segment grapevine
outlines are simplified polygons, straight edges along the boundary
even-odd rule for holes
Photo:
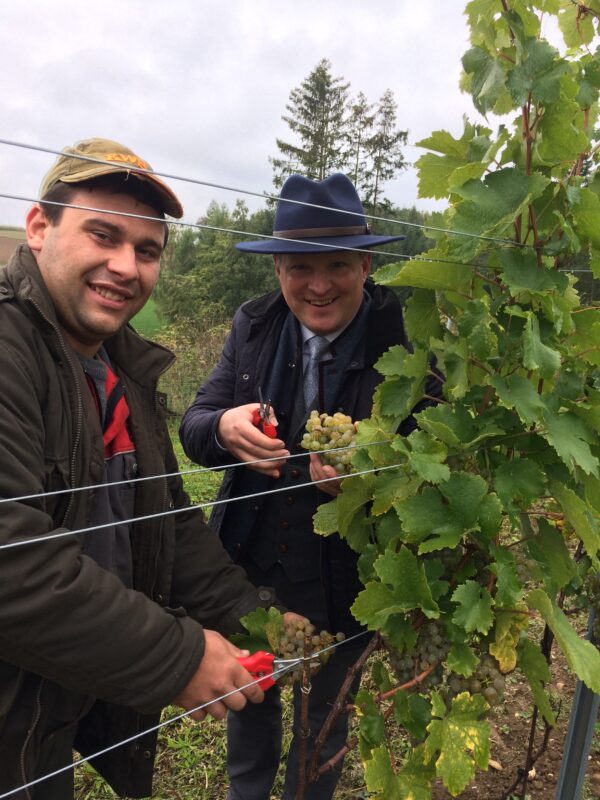
[[[509,672],[529,682],[534,709],[532,727],[539,714],[548,728],[556,721],[545,686],[553,637],[574,673],[593,691],[600,694],[600,653],[577,633],[563,607],[597,609],[600,586],[600,309],[586,300],[579,270],[587,266],[600,279],[600,182],[596,136],[600,82],[600,52],[597,48],[599,4],[555,3],[542,0],[471,0],[466,9],[472,45],[463,58],[462,86],[481,115],[511,115],[497,130],[466,120],[459,136],[437,130],[419,144],[427,151],[418,161],[420,196],[448,200],[448,209],[431,222],[436,244],[420,257],[376,270],[376,283],[413,288],[404,319],[413,350],[393,346],[376,364],[383,380],[374,393],[372,417],[357,424],[352,461],[357,473],[344,479],[341,494],[317,510],[314,530],[325,536],[338,532],[357,553],[362,588],[351,609],[357,620],[384,640],[393,676],[380,666],[372,668],[377,691],[358,695],[358,746],[372,797],[428,800],[438,779],[457,797],[490,759],[489,708],[501,700]],[[401,762],[391,756],[386,728],[391,716],[410,733],[410,750]],[[332,448],[322,415],[314,414],[302,445],[309,450]],[[555,15],[567,48],[564,55],[542,38],[541,18]],[[440,380],[436,368],[444,375],[442,403],[422,404],[431,380]],[[519,780],[524,797],[534,751],[532,738]],[[541,645],[531,635],[534,618],[547,626]],[[398,434],[399,425],[412,416],[416,427],[407,437]]]

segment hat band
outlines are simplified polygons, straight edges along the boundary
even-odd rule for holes
[[[361,225],[359,226],[353,226],[320,228],[298,229],[279,231],[273,231],[273,237],[291,239],[303,239],[315,237],[341,236],[348,235],[355,235],[370,234],[368,225]]]

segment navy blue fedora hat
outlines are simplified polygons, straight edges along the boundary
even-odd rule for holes
[[[235,245],[237,249],[248,252],[270,254],[324,252],[337,248],[366,248],[406,238],[402,235],[390,236],[372,235],[367,224],[363,207],[354,186],[347,176],[341,173],[336,173],[321,181],[315,181],[298,174],[291,175],[283,185],[275,214],[273,239],[242,242]],[[300,202],[285,202],[291,200]]]

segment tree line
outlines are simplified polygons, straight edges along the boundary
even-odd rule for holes
[[[356,185],[367,212],[393,221],[376,220],[371,226],[377,233],[398,233],[398,226],[393,220],[402,220],[417,226],[425,224],[426,216],[414,208],[400,209],[384,197],[385,184],[406,166],[401,148],[406,142],[407,132],[397,128],[396,103],[392,92],[387,89],[377,103],[370,103],[362,91],[352,98],[349,82],[333,76],[330,62],[323,58],[298,87],[292,90],[283,116],[295,141],[276,140],[278,155],[269,159],[273,168],[273,183],[277,191],[290,174],[297,173],[319,180],[336,171],[344,171]],[[207,227],[199,229],[173,228],[155,297],[160,315],[181,333],[205,331],[208,327],[228,321],[241,302],[277,287],[271,259],[237,251],[234,243],[253,234],[272,234],[275,203],[267,201],[265,207],[251,213],[245,202],[238,200],[233,207],[212,202],[198,223]],[[402,226],[401,231],[407,239],[386,246],[387,251],[410,256],[426,249],[429,243],[420,227]],[[374,255],[374,269],[390,258]],[[210,228],[232,229],[243,233],[239,236]]]

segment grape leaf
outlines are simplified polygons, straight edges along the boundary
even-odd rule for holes
[[[478,47],[470,48],[464,55],[462,61],[465,73],[472,76],[471,92],[475,106],[480,113],[484,115],[493,108],[505,89],[505,74],[497,59],[491,56],[485,49]]]
[[[598,476],[598,460],[592,453],[589,443],[596,443],[596,437],[587,427],[583,421],[570,412],[564,412],[557,414],[546,413],[544,420],[546,429],[539,432],[549,442],[563,462],[572,472],[577,465],[587,474]]]
[[[375,476],[372,489],[373,503],[371,509],[371,513],[375,516],[379,516],[387,511],[392,507],[394,503],[399,502],[413,495],[418,489],[421,483],[420,479],[415,477],[409,476],[399,470],[389,470]]]
[[[502,403],[509,408],[514,408],[523,422],[529,425],[539,422],[541,416],[547,409],[545,402],[535,389],[532,383],[525,376],[515,375],[505,379],[495,376],[490,381]]]
[[[461,643],[453,643],[451,647],[446,661],[448,669],[465,677],[469,677],[475,669],[478,663],[478,658],[473,651],[467,644]]]
[[[574,201],[572,207],[574,225],[577,233],[590,241],[595,248],[600,247],[600,233],[598,222],[600,211],[600,199],[596,193],[591,189],[587,188],[582,188],[579,192],[570,194],[569,197]]]
[[[518,647],[519,663],[520,669],[527,679],[530,685],[535,704],[549,725],[554,726],[557,722],[547,694],[544,689],[543,684],[549,682],[551,677],[549,666],[540,649],[534,643],[527,639],[523,639]]]
[[[537,371],[542,377],[551,378],[560,367],[561,360],[559,352],[542,343],[540,336],[539,321],[535,315],[529,313],[523,333],[523,341],[524,353],[523,362],[525,367],[531,370]]]
[[[363,758],[368,757],[372,749],[380,745],[384,739],[385,731],[384,719],[372,695],[367,690],[360,690],[355,697],[354,703],[359,724],[359,731],[361,754]]]
[[[600,311],[596,309],[587,309],[573,315],[576,329],[576,333],[573,337],[573,344],[577,349],[579,357],[584,359],[590,363],[600,367]]]
[[[366,524],[366,514],[365,505],[371,500],[371,491],[367,483],[360,478],[349,476],[342,484],[343,492],[336,498],[337,504],[339,530],[340,534],[357,553],[369,542],[369,530]]]
[[[552,483],[551,491],[563,510],[567,519],[574,528],[578,536],[584,544],[586,551],[596,570],[600,569],[599,553],[600,549],[600,536],[598,519],[592,515],[586,503],[582,500],[570,489],[558,483]]]
[[[481,696],[472,696],[465,692],[453,699],[451,711],[442,719],[435,719],[428,725],[429,735],[424,744],[425,761],[431,762],[435,759],[436,772],[450,793],[455,796],[461,793],[473,778],[476,766],[485,770],[488,765],[490,728],[489,724],[478,719],[488,706]]]
[[[549,291],[556,290],[564,291],[569,282],[567,276],[554,270],[539,266],[534,251],[509,249],[500,251],[499,258],[503,268],[503,279],[509,288],[511,295],[515,298],[524,291],[537,296],[543,295]]]
[[[505,507],[512,507],[516,506],[525,509],[542,493],[545,485],[545,474],[537,464],[530,459],[522,458],[503,462],[494,473],[494,486],[499,497]]]
[[[272,651],[277,649],[284,625],[283,616],[276,608],[258,608],[240,619],[240,623],[246,630],[248,634],[235,634],[229,638],[238,647],[254,652],[259,650]]]
[[[527,600],[529,607],[538,610],[554,634],[565,657],[571,669],[594,693],[600,694],[600,653],[596,647],[588,641],[582,640],[571,626],[566,616],[542,589],[535,589],[530,592]]]
[[[390,616],[404,613],[419,607],[428,618],[439,617],[439,609],[432,596],[423,565],[418,563],[416,557],[404,546],[399,553],[388,551],[375,562],[374,569],[381,579],[382,583],[374,581],[368,583],[358,595],[352,607],[352,613],[358,621],[372,629],[385,626]]]
[[[451,156],[441,156],[429,153],[419,157],[416,163],[418,171],[418,185],[419,197],[427,197],[441,200],[447,196],[450,177],[458,167],[463,165],[463,161]]]
[[[420,608],[428,618],[434,618],[439,616],[439,609],[432,596],[424,566],[407,547],[402,547],[398,552],[388,551],[377,559],[374,566],[375,571],[383,582],[392,588],[398,603],[402,603],[402,610],[406,611],[416,608]]]
[[[539,127],[539,144],[536,149],[536,155],[547,164],[553,165],[563,161],[574,160],[589,148],[589,139],[583,131],[583,115],[576,101],[567,96],[564,78],[562,84],[563,91],[560,102],[546,106]],[[578,226],[578,220],[574,209],[573,216],[577,233],[583,232]],[[576,84],[572,83],[573,90],[576,94]]]
[[[431,712],[431,706],[425,697],[398,690],[393,696],[394,708],[394,717],[397,723],[404,728],[419,741],[425,739],[427,726],[430,722],[432,717]]]
[[[397,778],[390,761],[390,754],[386,747],[377,747],[370,752],[368,759],[363,759],[366,785],[369,792],[375,798],[382,800],[403,800]],[[431,794],[423,795],[423,800],[430,800]]]
[[[442,256],[434,250],[430,250],[419,258],[427,257],[431,261],[413,260],[405,263],[399,271],[392,277],[381,269],[377,270],[374,275],[375,282],[385,285],[396,286],[409,286],[422,289],[427,289],[451,291],[464,295],[470,293],[470,286],[473,276],[472,267],[459,263],[451,263],[435,260]]]
[[[547,42],[530,37],[524,42],[520,56],[520,60],[510,72],[507,85],[515,104],[523,105],[529,96],[535,101],[545,104],[554,103],[560,97],[561,77],[570,69],[565,60],[559,59],[558,51]]]
[[[537,523],[538,530],[535,535],[526,538],[525,545],[528,556],[538,562],[542,571],[546,588],[549,594],[554,596],[573,579],[576,572],[575,566],[562,534],[559,530],[542,518],[538,518]]]
[[[452,406],[442,404],[426,409],[415,416],[416,421],[420,428],[425,430],[451,447],[463,449],[469,449],[487,438],[500,435],[504,433],[503,429],[492,424],[486,424],[480,428],[463,405],[455,402]]]
[[[485,634],[489,631],[493,623],[492,606],[492,599],[488,591],[477,582],[470,580],[457,587],[452,596],[452,600],[459,606],[452,616],[454,622],[462,627],[468,632],[478,631]]]
[[[519,216],[535,198],[541,195],[548,184],[548,178],[535,174],[528,176],[515,167],[507,167],[488,174],[483,181],[470,181],[454,191],[464,199],[456,207],[454,221],[455,229],[479,235],[491,235],[497,232],[501,232]],[[472,242],[470,248],[463,245],[463,251],[468,254],[469,249],[473,252],[478,245]]]
[[[407,334],[411,342],[424,344],[428,349],[430,340],[441,335],[442,329],[439,314],[439,309],[434,291],[423,289],[415,289],[406,304],[405,323]]]
[[[426,767],[423,763],[421,748],[415,748],[408,756],[400,772],[395,772],[392,766],[388,750],[384,747],[380,747],[373,750],[370,759],[364,763],[366,784],[369,796],[377,800],[431,800],[431,785],[435,774],[433,769]]]
[[[490,570],[497,576],[496,585],[495,603],[499,606],[514,606],[522,593],[522,586],[518,576],[515,559],[511,551],[505,548],[497,547],[492,547],[492,556],[494,560],[490,565]]]
[[[520,640],[521,632],[527,629],[529,623],[529,619],[526,606],[520,603],[515,603],[515,609],[497,609],[496,622],[494,633],[494,640],[489,647],[489,651],[498,660],[501,672],[510,672],[515,668],[517,660],[517,646]]]
[[[329,535],[337,532],[339,527],[338,522],[338,510],[335,498],[331,501],[321,504],[317,509],[313,517],[313,526],[314,532],[323,535]]]
[[[558,17],[558,22],[567,47],[576,48],[580,47],[582,43],[588,44],[592,41],[595,32],[591,15],[580,14],[580,8],[579,4],[568,4],[563,7]]]
[[[447,455],[447,449],[444,444],[436,440],[423,430],[415,430],[408,438],[410,449],[409,461],[412,468],[423,480],[433,483],[437,483],[447,480],[450,476],[449,467],[444,462]]]

